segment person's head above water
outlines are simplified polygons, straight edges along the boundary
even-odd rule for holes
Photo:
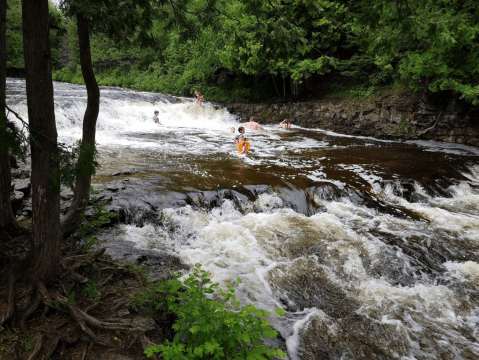
[[[159,113],[158,109],[157,111],[156,109],[154,112],[155,115],[158,115]]]
[[[241,127],[238,128],[238,132],[240,132],[241,133],[245,131],[245,128],[241,126]]]
[[[232,134],[233,133],[235,132],[235,128],[233,126],[231,129]]]

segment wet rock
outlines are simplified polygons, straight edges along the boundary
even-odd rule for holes
[[[23,167],[22,167],[17,171],[12,171],[12,176],[19,179],[25,179],[30,177],[30,170]]]
[[[317,359],[338,360],[343,358],[354,359],[389,360],[408,356],[408,343],[409,339],[405,331],[399,331],[397,325],[392,323],[385,323],[356,314],[347,314],[341,319],[333,319],[324,314],[319,313],[313,315],[300,332],[300,342],[297,355],[300,359],[309,360]]]
[[[69,201],[60,201],[60,213],[63,214],[64,214],[70,209],[71,205],[71,200],[67,200]]]
[[[23,215],[27,216],[31,216],[32,212],[32,200],[30,199],[28,199],[24,201],[23,202],[21,205],[21,210]]]
[[[309,216],[310,214],[308,203],[305,192],[303,190],[290,187],[292,188],[283,188],[279,189],[279,195],[282,200],[285,207],[288,207],[303,215]]]
[[[268,185],[246,185],[242,187],[247,190],[255,197],[268,192],[270,188],[270,186]]]
[[[69,188],[65,186],[61,186],[60,191],[60,196],[61,200],[66,200],[64,201],[70,200],[73,196],[74,195],[73,191]]]
[[[251,199],[247,196],[237,191],[233,190],[232,190],[228,192],[230,196],[229,198],[234,201],[237,208],[241,210],[245,204],[246,205],[249,201]]]
[[[14,179],[12,182],[12,187],[13,185],[15,191],[17,191],[22,192],[25,197],[29,196],[31,191],[31,185],[29,177],[24,179]]]
[[[333,318],[342,318],[345,314],[352,313],[357,307],[355,301],[348,297],[344,290],[329,279],[325,269],[312,257],[296,259],[291,266],[279,266],[272,271],[268,276],[268,280],[274,290],[280,292],[284,302],[293,302],[300,312],[306,308],[318,308]]]
[[[10,198],[10,201],[13,212],[16,213],[20,208],[23,202],[24,197],[24,193],[15,190],[12,194]]]
[[[106,173],[108,175],[113,176],[128,175],[133,174],[138,172],[138,170],[136,169],[130,168],[132,169],[124,169],[113,171]]]
[[[19,165],[18,165],[16,157],[14,157],[14,156],[10,154],[9,158],[10,162],[10,167],[13,169],[18,169],[19,167]]]
[[[324,184],[317,187],[312,190],[314,196],[321,200],[332,201],[337,201],[340,197],[341,196],[340,192],[338,188],[332,184],[327,183],[329,184]]]

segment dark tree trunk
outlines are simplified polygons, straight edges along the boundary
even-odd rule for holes
[[[87,90],[87,107],[84,115],[83,124],[82,146],[78,162],[78,168],[91,169],[93,161],[93,154],[83,146],[90,145],[90,149],[95,147],[96,125],[99,111],[100,95],[99,88],[94,73],[91,59],[88,20],[78,13],[77,16],[77,23],[79,40],[80,58],[80,62],[83,76]],[[73,233],[80,224],[81,220],[80,214],[84,212],[85,207],[87,203],[82,202],[82,199],[90,199],[91,174],[87,170],[78,175],[77,181],[75,187],[75,192],[70,209],[62,220],[62,233],[64,236]]]
[[[11,171],[8,148],[1,147],[1,143],[5,144],[5,139],[7,127],[7,123],[5,110],[6,92],[6,20],[7,2],[4,0],[0,0],[0,234],[3,231],[9,231],[16,223],[10,202],[11,184]]]
[[[60,262],[60,243],[61,239],[59,201],[60,197],[59,174],[58,164],[53,159],[54,152],[57,151],[57,135],[54,110],[53,89],[51,70],[51,53],[49,35],[49,23],[48,0],[22,0],[22,4],[24,55],[26,75],[26,87],[29,123],[31,130],[31,159],[32,207],[33,211],[32,224],[32,240],[30,258],[30,274],[34,280],[48,281],[54,278],[58,273]]]

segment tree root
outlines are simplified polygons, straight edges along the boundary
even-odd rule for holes
[[[147,347],[152,345],[156,345],[147,338],[146,335],[142,334],[139,337],[139,341],[143,351],[145,351]],[[151,359],[157,359],[157,358],[156,354],[152,354]]]
[[[7,305],[7,310],[0,321],[0,326],[10,319],[12,316],[14,312],[15,296],[14,285],[15,281],[15,277],[12,270],[10,273],[8,277],[8,284]]]
[[[106,285],[108,282],[113,276],[113,274],[111,274],[111,275],[101,282],[100,286],[99,286],[100,288]]]
[[[43,360],[47,360],[53,357],[63,359],[69,356],[68,344],[78,344],[80,348],[75,347],[73,351],[78,351],[76,359],[86,359],[87,353],[91,357],[98,349],[90,347],[94,344],[115,349],[111,351],[141,351],[154,344],[145,336],[145,332],[153,330],[158,326],[153,319],[130,314],[125,306],[131,301],[122,290],[111,284],[115,279],[119,280],[123,277],[133,278],[138,281],[141,288],[142,278],[138,273],[129,271],[127,266],[123,266],[104,259],[98,259],[104,254],[105,248],[90,254],[64,257],[61,262],[68,267],[51,288],[39,278],[31,278],[20,286],[16,286],[18,267],[9,269],[5,265],[1,275],[5,278],[8,270],[8,283],[1,289],[6,296],[2,305],[4,314],[0,314],[0,325],[8,321],[13,324],[8,325],[14,327],[16,321],[23,334],[19,333],[19,341],[13,342],[4,354],[8,355],[7,359],[20,359],[20,355],[24,356],[21,339],[28,337],[36,339],[34,348],[29,355],[29,360],[38,360],[42,354]],[[84,282],[92,282],[93,278],[102,288],[102,298],[93,303],[83,291]],[[120,342],[110,343],[113,332],[131,335]],[[77,296],[73,303],[68,304],[68,298],[74,290]],[[104,263],[103,268],[90,265],[95,261]],[[51,320],[41,319],[50,309]],[[87,313],[97,306],[98,310],[94,312],[95,317]],[[28,283],[29,290],[27,294],[25,287]],[[20,288],[22,288],[25,295],[21,295]],[[68,282],[64,279],[68,274]],[[45,308],[41,308],[40,304],[44,304]],[[130,288],[137,289],[132,284]],[[15,306],[15,300],[20,304]]]
[[[87,352],[89,347],[87,343],[85,341],[84,349],[82,355],[81,360],[84,360],[86,358]]]
[[[77,281],[75,282],[82,283],[86,283],[90,281],[90,279],[79,274],[74,271],[71,271],[66,273],[69,275],[70,280]]]
[[[49,360],[53,354],[53,353],[56,349],[60,341],[60,337],[55,337],[50,344],[46,353],[43,357],[43,360]]]
[[[61,264],[69,267],[69,271],[68,271],[61,275],[61,278],[65,277],[78,268],[82,266],[88,265],[94,262],[98,258],[103,255],[107,248],[103,248],[90,254],[67,257],[62,258]]]
[[[30,360],[34,360],[36,356],[37,356],[41,349],[43,344],[43,339],[44,335],[42,334],[43,335],[39,335],[36,340],[35,345],[33,352],[29,358],[27,359]]]
[[[5,355],[5,359],[10,359],[14,360],[20,359],[19,350],[19,341],[14,341],[6,351],[4,355]]]
[[[90,336],[94,342],[100,345],[107,346],[105,342],[93,333],[93,331],[87,326],[90,325],[99,329],[106,330],[124,331],[129,332],[138,331],[143,332],[155,329],[155,323],[153,319],[139,317],[130,320],[126,319],[115,319],[115,322],[107,322],[99,320],[87,314],[71,303],[67,308],[73,318],[80,328]],[[57,292],[54,295],[55,300],[62,305],[66,306],[67,299]]]
[[[427,132],[433,129],[436,125],[441,115],[442,111],[440,111],[438,116],[433,126],[430,127],[422,131],[417,133],[417,137],[418,136],[424,135]]]
[[[99,262],[106,264],[112,265],[116,268],[124,269],[128,266],[123,265],[113,261],[107,259],[101,258],[103,259],[98,259]],[[107,268],[103,268],[103,270],[105,269]]]
[[[20,322],[20,328],[22,329],[23,333],[28,334],[28,329],[26,325],[26,322],[28,318],[38,307],[42,301],[43,300],[39,297],[38,296],[34,303],[27,311],[23,316]]]
[[[123,299],[119,299],[115,305],[110,309],[112,313],[117,311],[119,307],[123,306],[129,303],[130,301],[130,299],[126,298],[121,298]]]

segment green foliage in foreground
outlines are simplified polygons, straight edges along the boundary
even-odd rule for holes
[[[145,352],[149,358],[154,353],[159,353],[165,360],[180,359],[270,359],[274,356],[285,357],[285,353],[279,349],[269,348],[261,342],[263,338],[276,336],[276,331],[272,329],[264,318],[270,314],[266,311],[260,311],[251,304],[240,308],[240,303],[236,300],[234,286],[242,282],[239,278],[231,284],[226,292],[221,289],[217,283],[213,284],[209,278],[210,273],[201,269],[201,264],[196,264],[194,270],[183,283],[176,278],[182,274],[173,274],[175,278],[168,281],[168,291],[167,302],[169,310],[179,316],[173,327],[176,332],[173,342],[168,341],[157,346],[149,346]],[[216,292],[222,299],[218,301],[207,298],[205,294],[212,294]],[[284,315],[284,310],[278,308],[275,312],[279,315]],[[227,310],[228,305],[233,306],[237,311]]]

